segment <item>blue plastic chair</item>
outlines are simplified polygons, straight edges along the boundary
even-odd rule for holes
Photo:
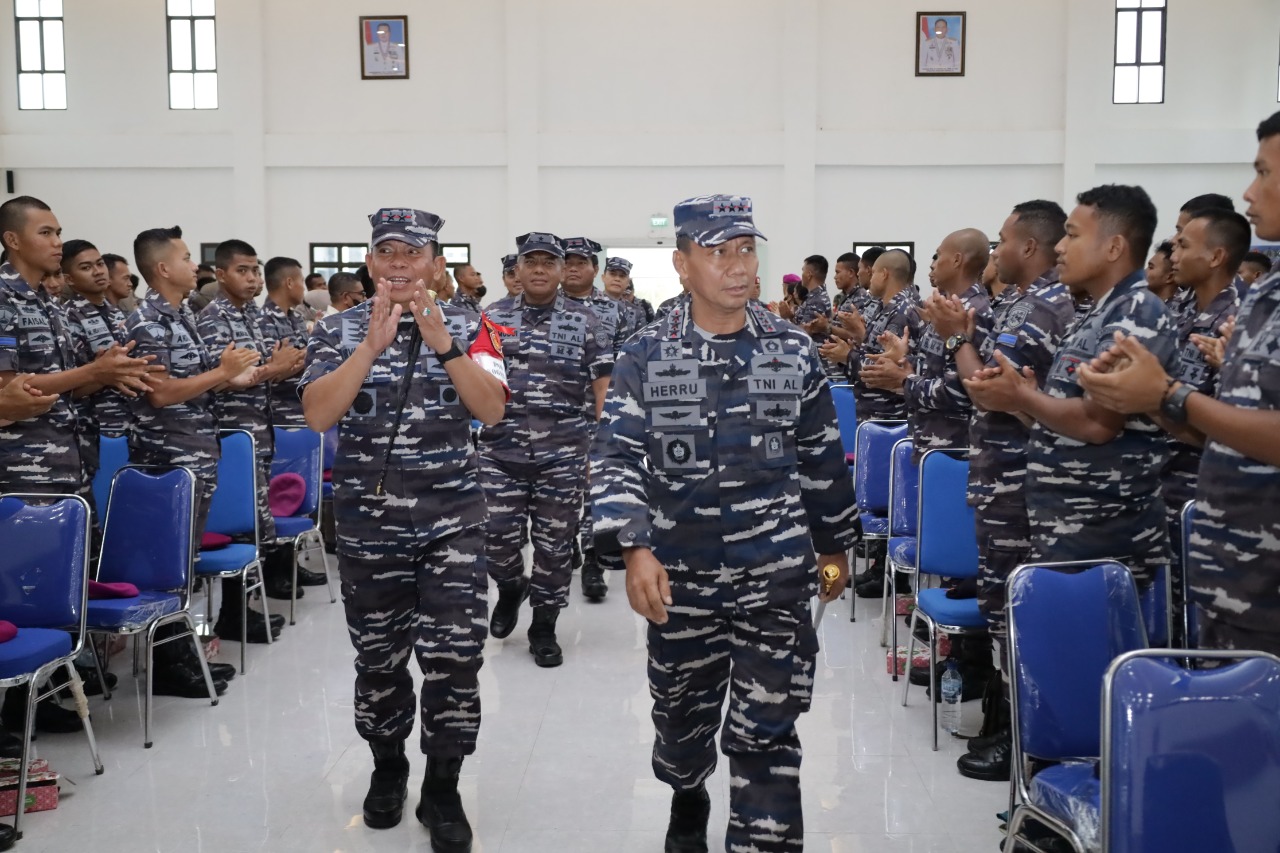
[[[83,647],[91,518],[89,505],[83,498],[73,495],[8,494],[0,497],[0,551],[6,555],[0,576],[0,619],[18,626],[17,636],[0,646],[0,687],[29,686],[18,776],[17,804],[25,804],[32,732],[38,702],[67,688],[83,708],[84,693],[73,663]],[[86,713],[82,718],[96,774],[103,773],[91,721]],[[59,667],[64,668],[68,682],[39,689]],[[20,839],[24,807],[16,809],[13,828]]]
[[[1104,692],[1101,838],[1108,853],[1150,853],[1274,851],[1280,849],[1280,677],[1280,659],[1260,652],[1200,652],[1193,657],[1227,665],[1213,669],[1189,669],[1173,658],[1185,657],[1179,650],[1135,651],[1116,660],[1107,673]]]
[[[330,577],[327,556],[318,526],[322,492],[323,435],[304,428],[274,426],[275,447],[271,471],[273,477],[286,473],[300,475],[307,485],[302,505],[294,515],[287,517],[273,516],[278,540],[292,540],[294,556],[292,593],[290,603],[290,624],[295,624],[296,596],[298,585],[297,571],[302,553],[307,551],[320,553],[332,604],[337,600]]]
[[[144,702],[144,748],[152,747],[151,734],[154,646],[190,639],[201,665],[211,705],[219,702],[189,609],[193,579],[195,479],[187,468],[145,468],[130,466],[119,469],[112,481],[96,578],[102,583],[130,583],[138,588],[139,594],[131,598],[88,600],[86,626],[91,635],[143,636],[146,671]],[[182,622],[186,630],[156,642],[155,633],[162,625]],[[95,662],[104,691],[104,702],[112,697],[95,647]]]
[[[252,544],[234,543],[218,549],[200,550],[195,568],[197,576],[210,580],[217,578],[238,577],[242,579],[243,594],[241,604],[241,672],[245,672],[248,623],[248,601],[252,594],[263,590],[263,575],[260,556],[256,506],[258,466],[253,438],[248,432],[241,430],[222,430],[220,434],[220,457],[218,467],[218,482],[210,503],[206,530],[232,537],[252,538]],[[206,618],[212,622],[212,583],[206,598]],[[269,611],[265,595],[261,595],[264,621],[269,622]],[[267,630],[267,642],[272,643],[271,631]]]
[[[1118,656],[1148,646],[1137,588],[1127,567],[1112,561],[1018,566],[1008,581],[1011,710],[1013,737],[1012,776],[1007,846],[1014,848],[1029,841],[1022,833],[1023,824],[1030,818],[1083,851],[1097,842],[1086,834],[1091,821],[1080,816],[1100,811],[1098,765],[1101,754],[1101,721],[1103,676]],[[1029,760],[1050,764],[1031,775]]]
[[[908,435],[906,421],[890,421],[868,420],[858,425],[856,437],[855,492],[864,540],[888,539],[888,519],[891,455],[894,444]],[[851,596],[850,621],[855,621],[856,596]]]
[[[848,466],[853,469],[857,448],[856,444],[857,428],[856,400],[852,385],[829,385],[836,414],[838,427]]]
[[[1196,517],[1194,500],[1189,500],[1181,510],[1181,525],[1182,551],[1178,569],[1181,574],[1182,599],[1180,609],[1175,610],[1174,619],[1180,619],[1186,648],[1193,649],[1199,647],[1199,608],[1191,598],[1189,583],[1190,567],[1191,533]]]
[[[986,634],[988,630],[987,620],[980,611],[976,598],[948,599],[945,588],[924,588],[925,577],[962,579],[975,578],[978,573],[978,550],[974,512],[967,500],[969,466],[967,451],[935,449],[925,453],[920,462],[917,572],[918,586],[908,645],[908,662],[914,655],[916,620],[924,620],[929,635],[930,679],[937,668],[937,642],[939,631],[953,636]],[[933,749],[938,750],[938,701],[931,701],[933,712]],[[904,687],[903,706],[907,704],[910,682],[908,678]]]
[[[126,436],[101,436],[99,442],[99,467],[92,484],[92,491],[96,513],[100,524],[106,515],[109,499],[112,480],[117,470],[129,463],[128,440]]]
[[[914,575],[916,564],[918,510],[919,468],[912,463],[913,441],[908,437],[894,443],[891,453],[890,468],[889,532],[882,604],[882,645],[886,629],[890,634],[889,647],[896,652],[898,641],[898,621],[896,612],[897,590],[897,572]],[[898,681],[897,666],[891,669],[892,680]]]

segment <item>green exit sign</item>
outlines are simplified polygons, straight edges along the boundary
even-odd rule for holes
[[[668,226],[669,222],[669,218],[665,216],[653,215],[650,220],[651,226],[653,228],[664,228]]]

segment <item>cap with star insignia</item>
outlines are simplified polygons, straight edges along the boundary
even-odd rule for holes
[[[445,221],[435,214],[410,208],[383,208],[368,216],[368,220],[373,229],[371,245],[375,246],[387,241],[393,240],[420,248],[438,240],[438,235]]]
[[[767,239],[754,225],[752,200],[747,196],[712,195],[687,199],[674,206],[673,218],[677,237],[687,237],[702,247],[714,247],[737,237],[748,236]]]

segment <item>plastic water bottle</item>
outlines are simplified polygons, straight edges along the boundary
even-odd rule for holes
[[[953,735],[959,732],[961,719],[961,710],[960,706],[963,684],[961,675],[958,671],[954,660],[948,660],[946,670],[941,679],[941,695],[942,701],[940,711],[941,725],[943,730]]]

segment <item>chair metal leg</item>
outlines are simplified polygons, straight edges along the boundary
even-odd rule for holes
[[[891,621],[891,644],[890,648],[895,657],[898,644],[898,626],[896,608],[897,595],[896,590],[896,565],[886,560],[886,575],[888,590],[885,605],[887,616],[885,617]],[[892,679],[895,683],[899,678],[896,665],[892,669]]]
[[[138,643],[139,637],[136,633],[132,638],[132,674],[135,679],[138,675],[140,670],[139,659],[139,655],[140,649]]]
[[[104,771],[90,717],[87,711],[87,701],[83,696],[83,687],[80,683],[78,674],[75,670],[73,661],[69,661],[65,664],[69,684],[73,685],[72,690],[75,695],[78,708],[83,701],[86,713],[81,717],[95,770],[95,775],[101,775]]]
[[[144,696],[144,748],[152,748],[151,730],[152,716],[152,703],[154,660],[154,635],[160,623],[158,619],[150,625],[145,635],[146,663],[145,689]]]
[[[292,581],[290,594],[289,615],[289,623],[291,626],[296,624],[296,609],[298,586],[298,572],[301,553],[299,549],[299,539],[294,540],[292,552],[293,553],[292,568]]]
[[[190,633],[190,638],[192,642],[201,667],[211,704],[215,706],[220,702],[213,681],[204,652],[196,632],[195,624],[189,613],[184,613],[183,619]]]
[[[241,602],[242,611],[241,628],[241,674],[246,673],[246,650],[248,642],[247,633],[247,620],[249,593],[248,582],[248,569],[242,573],[241,580],[242,591]],[[268,639],[270,639],[270,625],[268,620],[266,627]]]
[[[907,707],[910,682],[911,663],[914,653],[914,648],[916,639],[915,632],[918,616],[918,610],[913,610],[910,634],[908,641],[908,647],[904,669],[907,676],[904,687],[902,703],[903,707]]]
[[[881,605],[882,625],[880,643],[881,647],[887,647],[889,640],[889,633],[890,627],[887,615],[888,599],[891,586],[891,574],[892,570],[891,563],[886,552],[884,564],[885,575],[882,579],[882,594]]]
[[[16,803],[20,805],[15,810],[13,827],[17,840],[22,838],[21,825],[25,808],[25,798],[27,787],[27,779],[35,714],[38,701],[37,679],[34,673],[28,683],[28,691],[24,730],[22,734],[22,751],[18,771],[18,789]]]
[[[851,601],[850,606],[850,616],[849,620],[851,623],[856,622],[856,595],[853,591],[854,582],[854,578],[857,574],[857,544],[849,551],[848,562],[850,566],[850,577],[846,589]]]
[[[112,698],[112,693],[105,677],[105,673],[98,647],[93,641],[93,635],[88,635],[87,639],[94,661],[95,669],[102,687],[103,701],[108,701]]]
[[[930,659],[929,670],[931,683],[933,677],[933,673],[937,672],[937,628],[933,621],[926,616],[925,620],[929,634],[929,643]],[[939,747],[938,724],[938,710],[942,700],[941,691],[941,679],[939,679],[936,690],[939,695],[930,695],[930,701],[933,711],[933,750],[937,751]]]

